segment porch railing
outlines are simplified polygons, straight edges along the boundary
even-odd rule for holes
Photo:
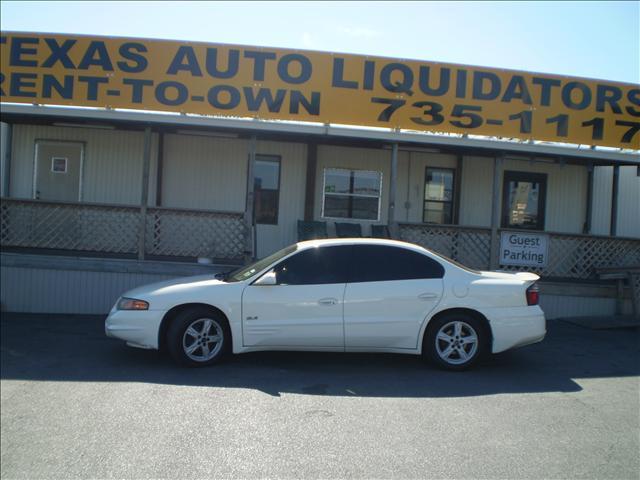
[[[142,226],[141,207],[84,203],[69,203],[1,198],[0,203],[0,243],[2,247],[17,247],[78,252],[88,252],[119,255],[139,255],[141,247],[145,256],[182,257],[205,257],[213,259],[242,260],[245,246],[245,226],[242,213],[161,208],[151,207],[146,210],[144,221],[144,243],[141,242]]]
[[[503,266],[499,267],[504,270],[531,271],[547,277],[587,279],[596,277],[596,269],[606,267],[631,267],[640,265],[640,239],[557,233],[549,233],[549,258],[546,267]],[[490,248],[491,232],[490,228],[400,223],[399,228],[399,236],[403,240],[424,246],[475,269],[487,270],[490,266]]]

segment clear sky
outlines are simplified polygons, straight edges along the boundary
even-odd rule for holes
[[[267,2],[79,2],[24,2],[1,0],[1,30],[88,34],[173,39],[305,49],[456,63],[569,75],[636,83],[640,83],[640,1],[609,2],[399,2]]]

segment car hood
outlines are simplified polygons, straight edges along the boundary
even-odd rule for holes
[[[172,294],[177,293],[186,289],[190,289],[200,287],[209,287],[221,285],[227,285],[227,283],[214,278],[214,274],[203,275],[184,277],[174,279],[145,285],[128,291],[121,296],[125,297],[146,299],[144,298],[154,297],[166,294]]]

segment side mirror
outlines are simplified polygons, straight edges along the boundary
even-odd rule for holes
[[[272,269],[266,273],[255,282],[254,285],[261,286],[272,286],[277,284],[276,272]]]

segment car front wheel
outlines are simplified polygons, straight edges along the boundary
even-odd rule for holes
[[[477,319],[467,315],[457,314],[443,317],[432,322],[429,326],[425,340],[423,352],[434,363],[441,368],[449,370],[463,370],[467,369],[477,362],[479,358],[485,354],[488,338],[484,325]]]
[[[180,313],[171,324],[167,332],[167,344],[170,355],[178,363],[185,366],[207,366],[218,362],[229,350],[231,338],[227,322],[221,315],[207,309],[193,308]]]

